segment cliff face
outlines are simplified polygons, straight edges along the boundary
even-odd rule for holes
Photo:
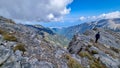
[[[88,30],[82,35],[80,35],[78,34],[74,36],[68,47],[68,49],[71,54],[76,54],[74,55],[79,56],[82,66],[85,67],[90,68],[88,67],[93,68],[119,68],[120,66],[120,33],[118,32],[114,32],[110,30],[105,30],[101,28],[97,28],[92,30]],[[101,36],[98,42],[99,43],[94,43],[95,39],[95,34],[99,31]],[[77,56],[76,58],[78,59]]]

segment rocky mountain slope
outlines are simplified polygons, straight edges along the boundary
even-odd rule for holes
[[[51,28],[46,28],[40,25],[24,25],[31,28],[39,29],[37,30],[41,31],[41,35],[45,36],[44,37],[44,39],[45,39],[56,45],[58,45],[64,47],[68,46],[69,42],[69,40],[65,37],[61,35],[57,34],[50,29]]]
[[[80,60],[83,67],[87,68],[91,67],[89,68],[120,68],[120,33],[114,32],[110,30],[105,30],[101,28],[97,29],[99,28],[97,28],[92,30],[88,30],[82,35],[80,35],[78,34],[74,36],[68,47],[68,49],[70,53],[75,55],[76,57],[79,56],[78,60],[79,58],[82,60]],[[100,31],[101,37],[102,38],[100,38],[98,43],[94,43],[95,41],[95,37],[94,39],[95,34],[99,31]]]
[[[89,22],[83,23],[78,25],[65,28],[60,29],[54,28],[52,29],[57,33],[63,35],[69,39],[71,39],[72,38],[74,34],[79,33],[81,34],[85,32],[86,30],[95,28],[96,27],[100,27],[106,29],[110,29],[117,32],[120,32],[120,18],[116,18],[112,19],[104,19],[96,21]]]
[[[72,40],[69,44],[68,48],[66,49],[61,46],[55,42],[54,41],[58,40],[56,36],[58,36],[48,28],[45,28],[42,26],[25,25],[13,23],[14,21],[1,17],[0,22],[0,68],[120,68],[120,33],[118,32],[114,32],[110,30],[105,30],[101,28],[95,28],[92,30],[87,30],[84,34],[80,35],[75,35]],[[101,37],[98,44],[94,43],[94,36],[96,32],[97,32],[100,31],[101,33]],[[61,42],[64,41],[59,39]]]
[[[71,60],[74,61],[75,64],[72,65],[75,65],[77,61],[71,57],[69,53],[65,49],[61,47],[56,44],[51,43],[50,41],[45,39],[44,31],[46,34],[50,34],[43,30],[38,29],[33,27],[27,26],[21,24],[17,24],[9,22],[7,21],[10,20],[2,17],[1,16],[0,23],[0,68],[69,68]],[[78,66],[81,66],[79,65],[81,64],[77,63]],[[70,57],[70,61],[69,59]],[[4,20],[5,19],[7,20]]]

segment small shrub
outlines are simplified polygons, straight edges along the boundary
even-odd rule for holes
[[[24,44],[20,43],[16,45],[13,49],[14,53],[16,50],[19,50],[23,52],[24,53],[26,51],[25,46]]]
[[[67,65],[68,65],[69,68],[83,68],[79,62],[78,62],[69,55],[68,54],[65,56],[68,61]]]
[[[93,57],[87,52],[81,52],[80,51],[79,56],[83,57],[87,57],[88,59],[92,60]]]
[[[92,45],[88,45],[88,48],[92,47]]]
[[[6,33],[5,31],[1,30],[0,29],[0,34],[2,34],[2,35]]]
[[[17,41],[17,38],[14,36],[10,34],[6,34],[3,36],[4,40],[11,41]]]
[[[99,53],[95,50],[92,50],[91,53],[92,55],[97,54]]]

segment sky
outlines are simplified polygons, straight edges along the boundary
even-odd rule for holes
[[[120,9],[120,0],[75,0],[67,7],[71,7],[72,11],[71,9],[71,13],[76,14],[76,13],[84,16],[93,15],[99,15],[99,14],[111,12],[120,10],[119,7]]]
[[[66,27],[75,25],[90,21],[98,20],[101,19],[116,18],[120,18],[120,0],[0,0],[0,16],[5,16],[3,17],[14,19],[16,22],[26,24],[38,24],[42,25],[46,27]]]
[[[71,8],[71,9],[70,13],[65,16],[64,18],[64,22],[62,22],[58,23],[60,22],[55,23],[57,22],[50,24],[52,23],[42,23],[43,25],[51,27],[56,27],[54,26],[58,27],[62,27],[60,26],[66,27],[75,25],[80,24],[86,22],[93,21],[97,19],[100,20],[98,19],[111,18],[120,18],[120,0],[73,0],[72,3],[67,6],[67,8]]]

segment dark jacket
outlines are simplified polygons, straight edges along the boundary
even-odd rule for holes
[[[98,40],[100,37],[99,31],[95,36]]]

